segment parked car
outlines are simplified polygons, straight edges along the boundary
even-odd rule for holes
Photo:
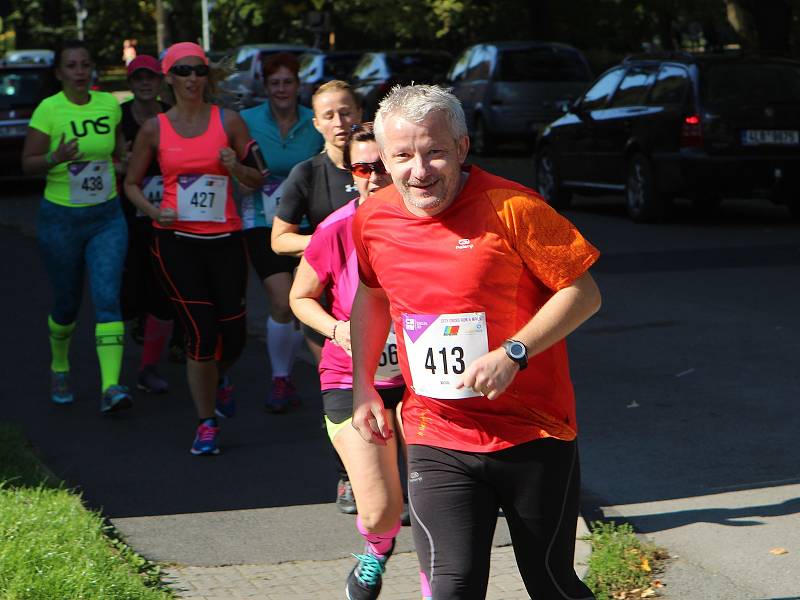
[[[411,83],[445,83],[447,70],[452,60],[452,56],[445,52],[429,50],[393,50],[395,51],[366,52],[351,73],[350,79],[355,91],[361,97],[364,122],[373,120],[379,103],[390,89],[396,85],[407,85]]]
[[[47,49],[20,49],[6,52],[2,60],[3,64],[33,64],[52,65],[54,60],[54,51]]]
[[[347,80],[364,52],[358,51],[333,51],[324,53],[306,53],[300,56],[300,68],[299,72],[300,86],[299,97],[301,103],[307,106],[311,106],[311,98],[319,86],[334,79]]]
[[[472,141],[471,148],[477,154],[485,154],[492,151],[496,143],[503,141],[523,141],[530,144],[547,125],[563,113],[563,106],[569,104],[585,90],[591,79],[588,63],[580,51],[565,44],[530,41],[517,41],[478,44],[466,48],[454,62],[448,74],[448,80],[464,109]]]
[[[233,54],[236,71],[225,79],[220,85],[218,101],[227,107],[238,110],[250,107],[262,103],[266,100],[266,93],[263,83],[262,66],[264,58],[269,55],[280,52],[289,52],[299,56],[304,53],[319,53],[320,51],[301,45],[273,44],[256,44],[241,46],[233,50]]]
[[[57,92],[59,87],[53,73],[52,67],[46,64],[12,64],[0,66],[0,175],[21,176],[21,154],[30,119],[34,110],[44,98]]]
[[[602,74],[573,106],[543,132],[536,153],[537,179],[540,192],[556,208],[568,207],[572,193],[625,193],[629,216],[636,221],[650,221],[664,217],[674,197],[688,197],[697,208],[707,211],[716,207],[724,197],[768,197],[776,202],[788,204],[795,218],[800,218],[800,62],[785,59],[719,55],[694,55],[679,53],[662,57],[632,57]]]

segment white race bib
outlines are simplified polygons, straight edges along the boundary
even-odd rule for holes
[[[261,193],[264,213],[267,227],[271,227],[274,218],[283,193],[285,179],[279,181],[268,181],[262,188]]]
[[[195,174],[179,175],[177,179],[177,217],[179,221],[212,222],[224,223],[226,219],[225,211],[226,207],[229,178],[223,175]]]
[[[112,188],[112,183],[108,160],[96,160],[92,161],[79,161],[68,163],[67,168],[69,179],[69,194],[71,204],[80,205],[92,205],[101,203],[106,201]]]
[[[159,208],[163,197],[163,176],[150,176],[143,179],[141,188],[143,194],[151,204],[157,208]],[[137,209],[136,216],[141,217],[146,216],[144,213]]]
[[[460,381],[467,367],[474,361],[488,352],[488,343],[485,312],[431,315],[402,314],[403,332],[406,351],[412,379],[412,387],[417,394],[439,399],[463,399],[482,395],[470,388],[455,389],[455,385]]]
[[[393,325],[388,335],[386,343],[379,362],[375,377],[376,381],[389,381],[395,378],[401,374],[397,351],[396,336]]]

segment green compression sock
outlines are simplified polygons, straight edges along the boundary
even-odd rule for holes
[[[64,325],[59,324],[54,321],[51,316],[48,316],[48,325],[52,359],[51,360],[51,370],[55,372],[69,372],[69,362],[68,355],[72,334],[75,328],[75,323]]]
[[[100,366],[103,393],[110,386],[118,384],[121,367],[123,349],[124,327],[123,322],[98,323],[95,330],[96,340],[96,348]]]

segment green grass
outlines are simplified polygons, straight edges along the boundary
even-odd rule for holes
[[[660,564],[666,557],[664,551],[652,545],[642,542],[629,524],[604,523],[597,521],[590,525],[591,533],[588,539],[592,549],[586,581],[598,600],[612,600],[654,597],[659,584],[653,577],[660,570]]]
[[[158,568],[135,553],[120,540],[99,514],[86,510],[78,496],[68,490],[37,461],[20,432],[14,428],[0,424],[0,600],[101,600],[165,600],[175,597],[161,584]]]

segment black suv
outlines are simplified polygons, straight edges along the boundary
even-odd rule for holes
[[[602,74],[562,117],[549,125],[538,142],[536,155],[537,179],[540,192],[556,209],[569,206],[572,192],[591,193],[625,193],[629,216],[636,221],[653,221],[665,216],[674,197],[688,197],[698,210],[714,209],[724,197],[767,197],[778,203],[788,204],[794,218],[800,219],[800,62],[774,58],[676,53],[665,57],[631,57]]]

